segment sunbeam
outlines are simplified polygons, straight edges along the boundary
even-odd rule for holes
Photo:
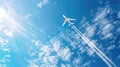
[[[24,36],[24,37],[29,38],[30,36],[32,36],[29,31],[28,32],[26,28],[21,25],[24,21],[22,22],[22,20],[17,20],[15,18],[14,19],[12,17],[9,16],[13,14],[8,14],[9,10],[8,11],[4,9],[3,7],[2,8],[0,8],[0,19],[5,21],[2,24],[4,25],[6,29],[3,30],[3,31],[7,36],[10,36],[10,37],[15,37],[13,36],[13,33],[15,33],[15,30],[18,33]],[[16,17],[17,19],[19,19],[20,17]],[[9,30],[7,30],[7,28],[9,28]],[[19,23],[21,23],[19,24]],[[13,11],[13,10],[12,10]],[[15,20],[14,20],[15,19]]]

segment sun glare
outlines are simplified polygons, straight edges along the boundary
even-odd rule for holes
[[[11,11],[11,10],[7,10],[5,8],[2,7],[0,7],[0,21],[2,25],[4,25],[5,26],[4,29],[0,28],[0,30],[2,30],[7,36],[10,36],[10,37],[15,37],[13,36],[13,33],[15,33],[16,30],[18,32],[21,33],[21,31],[27,32],[21,24],[18,23],[21,22],[21,20],[17,20],[14,17],[11,17],[13,14],[10,14],[9,11]],[[19,17],[16,17],[19,18]],[[5,29],[5,30],[4,30]],[[18,30],[19,29],[19,30]],[[23,34],[23,33],[22,34]]]
[[[7,12],[4,8],[0,8],[0,19],[4,21],[4,23],[0,23],[5,26],[4,29],[2,27],[1,30],[2,31],[6,34],[5,35],[12,37],[13,37],[13,32],[10,32],[14,30],[13,27],[13,21],[10,20],[12,20],[7,13]],[[2,22],[2,21],[1,20],[1,22]]]
[[[4,8],[0,8],[0,17],[4,17],[6,14],[6,10]]]

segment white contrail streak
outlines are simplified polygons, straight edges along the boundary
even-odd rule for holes
[[[72,29],[74,29],[81,38],[87,43],[90,48],[92,48],[93,51],[96,52],[97,55],[110,67],[117,67],[107,56],[94,45],[88,38],[77,29],[77,26],[76,28],[73,24],[72,27],[71,25]]]

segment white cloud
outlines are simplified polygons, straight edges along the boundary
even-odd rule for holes
[[[82,67],[90,67],[91,62],[90,61],[85,63],[84,63]]]
[[[1,37],[0,38],[0,44],[4,44],[3,45],[8,43],[8,40],[4,39]]]
[[[79,57],[80,58],[74,58],[73,62],[71,63],[76,67],[81,67],[79,65],[82,61],[83,60]]]
[[[31,59],[33,60],[28,60],[28,64],[29,62],[28,67],[35,67],[33,66],[38,67],[40,67],[36,64],[39,62],[38,59]]]
[[[93,56],[94,55],[94,51],[92,49],[88,49],[87,52],[87,53],[89,56]]]
[[[25,16],[26,19],[32,16],[32,15],[33,14],[29,13],[26,15]]]
[[[60,67],[73,67],[69,64],[64,64],[62,63]]]
[[[66,67],[66,65],[65,64],[61,64],[61,67]]]
[[[101,33],[105,34],[111,31],[112,29],[113,31],[113,25],[109,23],[110,24],[106,24],[102,29],[103,32]]]
[[[88,37],[92,37],[95,33],[95,26],[90,26],[90,25],[86,27],[86,36]]]
[[[58,60],[57,61],[57,57],[53,56],[49,56],[48,58],[50,63],[53,64],[57,64]]]
[[[42,45],[41,44],[39,40],[32,40],[32,43],[36,46],[38,47]]]
[[[8,40],[1,37],[0,38],[0,55],[1,53],[0,59],[0,63],[4,63],[2,64],[0,64],[1,67],[6,67],[6,64],[10,61],[9,58],[11,58],[11,55],[9,54],[11,50],[10,49],[8,44]]]
[[[51,41],[51,42],[53,46],[54,51],[56,52],[59,57],[66,61],[70,61],[69,60],[72,54],[70,51],[70,49],[68,47],[62,48],[62,46],[59,40],[54,39],[52,40]]]
[[[111,45],[108,47],[107,48],[108,51],[112,50],[117,46],[113,45]]]
[[[52,55],[51,57],[51,52],[53,52],[53,50],[50,46],[49,44],[45,45],[41,44],[39,40],[32,40],[32,43],[36,44],[35,45],[35,47],[31,49],[35,50],[31,52],[30,52],[32,55],[33,53],[35,57],[33,59],[29,60],[28,61],[28,66],[31,67],[35,67],[33,66],[40,67],[56,67],[57,61],[58,60],[57,57],[59,56],[55,55],[54,56]],[[34,54],[35,52],[34,51],[38,51],[36,52],[38,53]],[[37,50],[36,48],[37,46]]]
[[[110,20],[107,19],[107,15],[111,12],[110,10],[112,9],[108,6],[106,6],[102,8],[99,8],[94,20],[93,21],[97,23],[95,23],[96,27],[96,29],[97,27],[99,31],[97,31],[101,34],[98,34],[102,37],[100,38],[103,39],[112,38],[113,36],[112,30],[114,29],[114,25],[112,25]]]
[[[40,67],[36,64],[33,64],[33,63],[28,66],[29,67]]]
[[[48,57],[51,52],[51,48],[47,45],[45,45],[41,47],[41,50],[44,54],[45,52],[46,57],[47,55]]]
[[[8,48],[2,48],[3,51],[8,52],[11,50]]]
[[[48,0],[42,0],[39,4],[38,2],[38,7],[41,8],[47,4],[48,2]]]
[[[55,41],[53,44],[53,49],[57,52],[60,50],[61,46],[60,41]]]
[[[69,34],[65,34],[62,32],[59,34],[60,36],[61,37],[67,42],[71,44],[67,44],[73,47],[74,50],[76,48],[78,43],[80,43],[80,38],[77,33],[76,35],[75,32],[73,32],[69,33],[70,36],[67,35]],[[75,40],[72,40],[72,38],[75,38]],[[71,35],[72,35],[72,36],[71,37]]]
[[[43,67],[58,67],[56,66],[59,60],[62,59],[64,61],[70,62],[69,61],[71,57],[72,53],[68,47],[63,47],[61,44],[61,40],[60,42],[59,38],[54,38],[50,40],[51,45],[47,44],[49,45],[44,45],[42,44],[39,46],[34,46],[38,48],[39,47],[39,49],[37,50],[33,50],[38,52],[38,54],[34,54],[36,57],[37,55],[37,57],[30,60],[29,61],[28,59],[29,67],[35,65]],[[38,40],[33,40],[31,41],[35,44],[39,44],[40,41]],[[52,55],[51,53],[54,52],[56,53]],[[35,52],[31,52],[31,54],[33,53]]]
[[[71,53],[69,48],[67,47],[61,50],[61,56],[63,60],[68,61],[70,60],[72,53]]]
[[[103,36],[103,39],[106,39],[111,37],[112,39],[113,35],[111,32],[113,30],[114,26],[112,24],[108,23],[109,24],[104,25],[102,29],[101,27],[102,32],[101,32]]]
[[[106,33],[108,34],[104,35],[102,39],[112,38],[113,36],[113,34],[111,33]]]
[[[44,56],[42,59],[43,63],[46,67],[51,67],[49,66],[53,67],[51,66],[56,66],[56,65],[58,62],[57,56]]]
[[[1,58],[0,59],[0,63],[2,63],[7,64],[5,63],[11,61],[5,57]]]
[[[69,38],[71,37],[66,36],[62,31],[60,34],[60,38],[61,37],[68,42],[71,43],[73,41]],[[70,34],[71,34],[71,33],[70,32]],[[68,34],[67,33],[67,35],[68,35]]]
[[[6,35],[10,37],[14,37],[13,34],[13,30],[9,31],[8,30],[4,30],[5,35]]]
[[[100,20],[106,17],[107,14],[110,13],[110,8],[107,6],[103,8],[99,8],[95,18],[94,21],[95,22]]]
[[[42,8],[43,4],[41,1],[38,5],[38,7]]]
[[[3,20],[0,24],[0,31],[5,34],[5,35],[10,37],[14,37],[13,34],[15,30],[15,28],[14,24],[11,23],[8,19],[4,18],[5,19],[1,19]]]

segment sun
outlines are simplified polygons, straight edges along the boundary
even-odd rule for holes
[[[0,29],[5,35],[13,38],[15,36],[14,33],[17,33],[24,35],[24,33],[29,33],[25,28],[24,26],[23,28],[22,21],[20,20],[16,20],[20,18],[19,16],[18,18],[19,14],[17,14],[17,17],[14,17],[14,13],[11,13],[11,11],[15,10],[13,9],[7,9],[7,6],[6,9],[4,7],[0,7],[0,25],[4,25],[4,30],[3,28],[2,30],[3,27],[0,27]],[[9,7],[8,6],[8,8],[9,8]],[[16,13],[16,12],[15,11],[15,13]],[[21,33],[21,32],[22,32],[23,33]]]
[[[7,13],[7,12],[4,8],[0,7],[0,20],[2,20],[0,24],[1,25],[5,27],[1,27],[1,31],[4,33],[5,33],[6,36],[13,37],[13,33],[14,29],[11,28],[13,27],[11,23],[10,24],[11,20],[8,14]],[[8,25],[9,25],[9,26],[8,27]]]
[[[0,18],[4,17],[6,14],[7,13],[5,9],[0,7]]]

